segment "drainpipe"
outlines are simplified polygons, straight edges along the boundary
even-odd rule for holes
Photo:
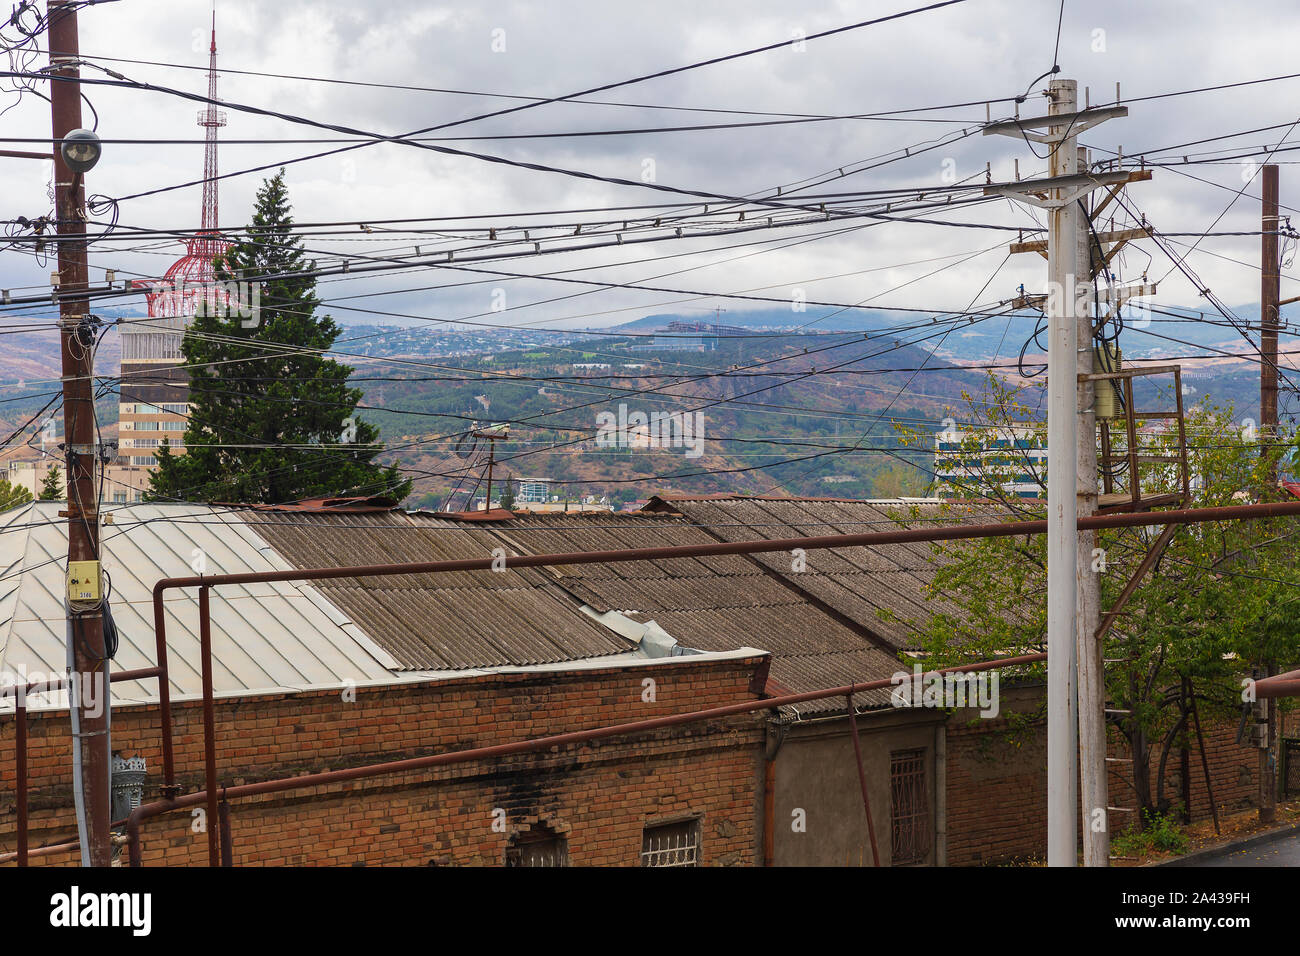
[[[768,735],[764,756],[763,827],[763,867],[775,867],[775,799],[776,757],[784,742],[787,730],[786,726],[779,716],[769,722]]]
[[[935,787],[935,865],[939,867],[947,866],[947,783],[946,779],[947,775],[946,723],[938,723],[936,727],[934,754],[935,769],[934,773]]]
[[[17,865],[24,868],[28,863],[28,793],[26,687],[15,696],[16,736],[15,745],[16,755],[17,845]]]

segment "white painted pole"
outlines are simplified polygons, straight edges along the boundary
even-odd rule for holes
[[[1080,532],[1077,541],[1077,678],[1081,815],[1084,867],[1105,867],[1109,865],[1109,841],[1107,808],[1105,693],[1102,642],[1095,637],[1100,621],[1100,574],[1093,570],[1097,535],[1095,531]],[[1098,461],[1094,385],[1090,382],[1079,382],[1077,403],[1078,437],[1078,516],[1094,515],[1098,504]],[[1077,322],[1079,374],[1093,372],[1093,307],[1083,307]],[[1077,276],[1092,289],[1092,241],[1085,210],[1079,210],[1079,231],[1077,241]],[[1087,149],[1077,149],[1079,171],[1088,170]]]
[[[1077,482],[1077,312],[1076,278],[1080,213],[1076,202],[1050,210],[1048,249],[1049,278],[1048,431],[1048,620],[1047,624],[1048,670],[1047,704],[1048,710],[1048,866],[1075,866],[1077,862],[1077,821],[1076,612]],[[1052,144],[1050,176],[1071,176],[1077,173],[1076,136],[1070,135]],[[1072,79],[1051,81],[1049,116],[1076,111],[1077,85]],[[1066,134],[1065,124],[1050,129],[1055,136]]]

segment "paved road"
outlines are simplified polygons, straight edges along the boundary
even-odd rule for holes
[[[1287,837],[1260,844],[1187,865],[1201,867],[1270,867],[1293,866],[1300,867],[1300,832]]]

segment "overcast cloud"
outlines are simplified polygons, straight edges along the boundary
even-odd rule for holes
[[[218,1],[219,68],[536,96],[557,95],[907,9],[909,0],[870,3],[684,2],[383,3]],[[1015,96],[1052,65],[1058,0],[969,2],[852,32],[601,94],[599,98],[628,103],[826,114],[862,113]],[[893,223],[703,268],[759,246],[584,273],[603,280],[633,281],[685,268],[694,270],[662,283],[713,292],[766,288],[779,297],[798,284],[813,299],[943,309],[1011,297],[1019,284],[1041,289],[1045,269],[1038,256],[1014,256],[979,295],[1005,256],[1006,233]],[[658,183],[731,195],[752,193],[936,138],[984,120],[983,106],[914,114],[927,122],[845,121],[718,131],[448,144],[516,159],[636,180],[652,158]],[[1076,78],[1095,103],[1113,100],[1118,81],[1126,98],[1290,73],[1298,34],[1293,3],[1265,0],[1244,9],[1227,3],[1066,1],[1059,57],[1063,77]],[[323,221],[501,213],[500,225],[522,211],[669,201],[675,197],[385,144],[287,167],[298,220]],[[253,77],[222,72],[220,98],[386,133],[429,126],[513,104],[512,100]],[[1121,146],[1126,155],[1300,118],[1300,79],[1243,88],[1134,103],[1127,118],[1110,121],[1083,137],[1098,157]],[[87,9],[80,16],[83,53],[206,67],[210,5],[204,0],[123,0]],[[466,275],[437,271],[323,283],[319,291],[342,321],[381,321],[344,305],[447,319],[487,312],[492,285],[341,301],[337,298],[463,280]],[[1130,200],[1165,232],[1204,231],[1243,185],[1240,162],[1182,167],[1204,183],[1168,169],[1129,189]],[[947,160],[959,179],[991,167],[995,179],[1042,173],[1025,142],[975,135],[949,148],[927,152],[845,180],[839,189],[938,186]],[[563,103],[459,127],[448,136],[617,128],[725,121],[713,114]],[[89,183],[92,192],[118,197],[201,177],[203,146],[109,144]],[[158,93],[89,87],[104,138],[200,138],[195,103]],[[525,302],[576,291],[551,282],[508,283],[511,310],[494,318],[506,322],[605,324],[637,318],[673,296],[605,291],[542,307],[522,308]],[[1258,297],[1258,237],[1207,239],[1189,261],[1206,284],[1230,304],[1252,304]],[[121,204],[122,225],[193,229],[202,191],[193,187]],[[47,212],[48,164],[2,159],[5,174],[0,219]],[[538,272],[721,246],[721,242],[684,241],[507,263],[502,268]],[[330,147],[279,143],[221,146],[221,172],[279,162]],[[306,138],[333,134],[231,110],[223,140]],[[221,225],[231,229],[246,221],[262,173],[221,181]],[[0,119],[4,137],[49,135],[48,104],[31,94]],[[98,250],[92,265],[159,275],[179,252],[175,246],[144,253]],[[204,94],[205,72],[112,62],[127,77]],[[49,267],[9,252],[0,258],[0,284],[13,289],[48,282]],[[1033,226],[1030,214],[1005,202],[949,215],[955,220]],[[1258,229],[1258,183],[1249,187],[1215,229]],[[1195,305],[1198,291],[1176,271],[1159,290],[1162,303]],[[1187,150],[1277,144],[1287,127]],[[314,240],[321,253],[395,248],[395,243]],[[1280,153],[1283,203],[1300,195],[1291,153]],[[944,264],[935,258],[990,250],[920,282],[887,292]],[[1125,279],[1147,270],[1148,254],[1134,250],[1123,258]],[[1020,109],[1025,116],[1044,112],[1043,80]],[[1171,265],[1148,240],[1152,277],[1163,277]],[[704,310],[727,302],[711,298],[688,304]],[[1300,292],[1284,275],[1283,297]]]

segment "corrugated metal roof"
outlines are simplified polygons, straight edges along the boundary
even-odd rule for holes
[[[307,584],[261,583],[214,589],[211,594],[214,688],[221,695],[276,689],[298,689],[395,679],[387,665],[395,662]],[[101,539],[104,568],[111,585],[111,604],[120,639],[114,670],[145,668],[155,664],[152,589],[158,578],[194,574],[191,563],[201,551],[209,573],[284,570],[290,567],[244,524],[238,511],[202,505],[133,505],[115,510],[115,524],[104,526]],[[35,502],[0,515],[0,669],[31,675],[65,673],[64,566],[67,552],[66,522],[58,518],[62,502]],[[192,590],[170,592],[165,602],[172,698],[201,695],[197,601]],[[156,700],[156,682],[114,683],[114,700],[123,703]]]

